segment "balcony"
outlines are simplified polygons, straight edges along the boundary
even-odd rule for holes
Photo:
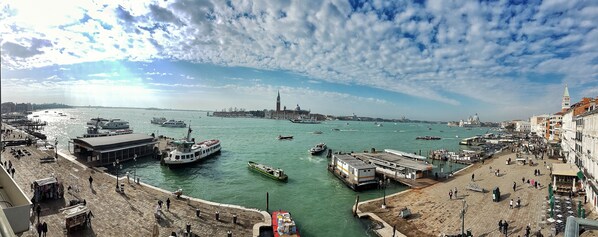
[[[12,229],[15,234],[19,234],[28,230],[29,230],[29,216],[32,204],[28,197],[26,195],[9,175],[4,168],[0,168],[0,185],[3,189],[0,189],[0,207],[8,220]]]

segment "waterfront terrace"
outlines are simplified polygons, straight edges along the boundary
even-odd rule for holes
[[[144,134],[122,134],[124,135],[86,138],[76,138],[69,142],[69,151],[70,149],[70,143],[73,143],[73,148],[75,156],[85,162],[90,166],[100,166],[112,164],[117,159],[120,161],[125,161],[131,159],[136,155],[140,157],[151,155],[158,153],[158,149],[155,145],[159,142],[154,137]]]

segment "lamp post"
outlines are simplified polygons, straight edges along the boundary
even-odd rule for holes
[[[386,209],[386,201],[385,196],[386,182],[387,182],[385,177],[384,175],[384,179],[380,181],[380,185],[383,190],[383,203],[381,207],[382,209]]]
[[[461,213],[462,226],[461,231],[462,232],[461,235],[464,236],[465,236],[465,232],[464,225],[465,214],[467,210],[467,205],[465,199],[463,199],[463,207]]]
[[[119,160],[120,159],[116,159],[114,163],[113,161],[113,167],[115,168],[116,172],[116,190],[120,189],[119,188],[118,172],[120,167]]]
[[[134,154],[133,161],[134,159],[134,182],[135,184],[136,176],[136,170],[137,158],[137,154]]]

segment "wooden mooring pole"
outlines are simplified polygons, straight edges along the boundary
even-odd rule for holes
[[[270,193],[266,192],[266,211],[269,212],[269,194]]]
[[[353,215],[356,216],[357,216],[357,210],[359,202],[359,195],[356,196],[355,206],[353,210]]]

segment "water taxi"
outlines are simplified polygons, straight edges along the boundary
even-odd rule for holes
[[[320,124],[321,122],[315,119],[305,119],[299,118],[297,119],[291,119],[289,120],[293,123],[306,124]]]
[[[274,179],[280,181],[286,182],[288,181],[288,177],[284,172],[282,169],[274,168],[261,164],[251,161],[248,162],[248,167],[252,170],[256,171],[272,179]]]
[[[189,126],[187,137],[183,139],[172,142],[176,146],[174,150],[170,151],[168,155],[164,160],[164,164],[170,167],[173,167],[185,165],[193,163],[217,153],[221,151],[220,141],[215,139],[203,141],[196,144],[190,137],[192,131]]]
[[[316,145],[315,146],[308,150],[309,151],[311,155],[318,155],[325,151],[327,148],[326,144],[324,143],[320,143]]]
[[[415,140],[441,140],[441,137],[431,136],[420,136],[415,138],[417,139]]]
[[[282,210],[272,212],[272,226],[274,234],[274,237],[300,237],[299,232],[294,220],[292,218],[290,212]]]
[[[278,140],[292,140],[293,138],[293,136],[285,136],[279,135],[278,138]]]

